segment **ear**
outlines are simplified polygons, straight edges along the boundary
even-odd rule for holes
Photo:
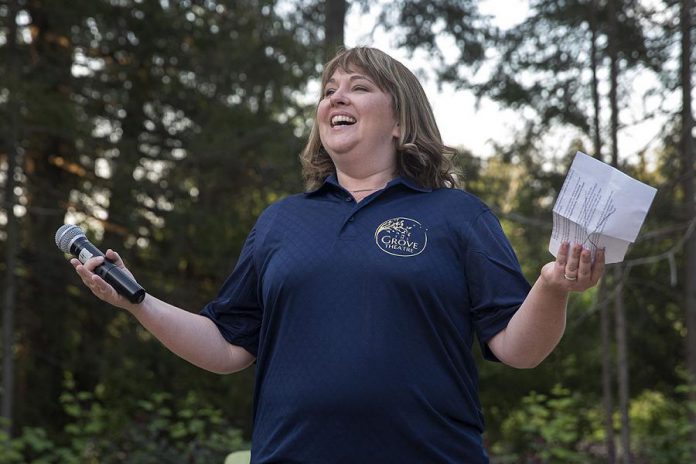
[[[395,121],[395,122],[392,134],[396,139],[400,139],[401,135],[401,129],[400,125],[398,121]]]

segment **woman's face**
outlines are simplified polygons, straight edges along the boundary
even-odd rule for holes
[[[391,95],[382,91],[360,68],[349,72],[339,69],[331,76],[323,90],[323,97],[318,106],[317,117],[320,138],[323,146],[336,163],[343,155],[351,154],[370,157],[374,161],[378,161],[373,157],[380,157],[382,161],[395,163],[396,149],[395,137],[398,141],[400,130],[393,109]]]

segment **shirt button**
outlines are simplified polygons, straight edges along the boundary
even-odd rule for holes
[[[353,222],[355,218],[353,217],[355,216],[350,216],[352,217],[349,217],[348,221],[351,222]]]
[[[346,202],[350,202],[354,199],[350,196],[347,196],[345,199]]]

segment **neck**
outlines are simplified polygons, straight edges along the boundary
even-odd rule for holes
[[[359,176],[352,175],[337,169],[337,178],[340,185],[351,193],[365,193],[369,194],[385,187],[387,183],[397,176],[393,168],[389,167],[378,171],[369,173]]]

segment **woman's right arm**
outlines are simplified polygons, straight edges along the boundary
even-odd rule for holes
[[[95,257],[88,260],[84,265],[74,258],[70,261],[86,286],[101,300],[130,312],[151,333],[171,351],[182,358],[201,368],[217,373],[224,374],[240,371],[253,363],[256,358],[244,348],[229,343],[222,336],[216,325],[207,317],[181,309],[147,294],[142,302],[138,304],[131,303],[92,271],[103,262],[104,257]],[[111,249],[106,251],[107,258],[131,276],[119,255]]]

